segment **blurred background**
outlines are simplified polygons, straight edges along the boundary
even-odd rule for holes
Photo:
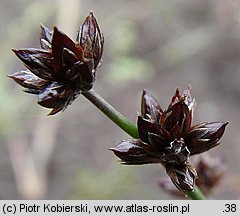
[[[37,105],[37,97],[22,92],[20,87],[5,76],[25,68],[12,52],[11,48],[39,47],[40,22],[51,29],[56,25],[74,40],[80,25],[91,10],[93,10],[105,38],[105,48],[103,58],[103,63],[98,71],[94,89],[131,120],[136,123],[137,114],[140,110],[141,90],[146,89],[159,100],[162,107],[166,108],[177,87],[183,90],[191,83],[193,96],[198,103],[194,114],[194,123],[205,121],[230,121],[220,146],[208,152],[209,156],[222,158],[225,164],[219,163],[219,167],[226,167],[226,173],[209,198],[216,199],[240,199],[240,143],[240,112],[240,0],[206,0],[198,1],[184,0],[160,1],[150,0],[146,1],[116,0],[51,0],[2,0],[0,7],[0,125],[0,199],[172,199],[175,198],[159,187],[159,182],[166,177],[165,170],[158,164],[139,166],[129,166],[121,165],[116,157],[108,149],[116,145],[123,139],[130,137],[103,115],[83,97],[79,96],[65,111],[54,116],[46,116],[49,111]]]

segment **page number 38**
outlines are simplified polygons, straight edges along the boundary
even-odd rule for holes
[[[236,212],[237,208],[236,204],[225,204],[225,210],[224,208],[223,212]]]

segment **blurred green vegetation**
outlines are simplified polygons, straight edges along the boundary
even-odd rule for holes
[[[110,69],[108,73],[106,78],[108,82],[112,84],[114,86],[119,87],[117,86],[123,87],[130,84],[130,83],[134,81],[143,82],[147,82],[151,80],[154,74],[153,66],[146,61],[145,61],[139,58],[127,57],[120,57],[114,61],[110,64]]]

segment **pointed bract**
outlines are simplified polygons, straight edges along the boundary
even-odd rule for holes
[[[142,116],[146,118],[150,117],[153,118],[154,121],[158,122],[163,111],[162,109],[155,98],[149,94],[148,94],[146,90],[143,90],[142,98],[141,111]]]
[[[48,84],[49,81],[47,81],[44,79],[42,79],[30,72],[31,71],[26,70],[24,71],[20,71],[8,76],[9,77],[11,78],[20,85],[26,88],[33,89],[41,89]]]
[[[173,165],[167,165],[166,167],[166,171],[174,185],[180,190],[184,192],[187,192],[194,191],[194,189],[195,179],[197,178],[197,174],[195,169],[189,164],[185,164],[187,165],[177,165],[179,166]]]
[[[51,48],[51,44],[52,40],[53,32],[52,30],[46,27],[42,24],[41,25],[41,29],[40,40],[41,48],[46,50],[50,50]]]
[[[52,74],[51,74],[53,70],[52,65],[52,59],[51,52],[43,50],[38,49],[34,49],[30,48],[32,49],[21,49],[15,50],[17,49],[12,49],[13,51],[18,57],[25,65],[29,70],[37,76],[43,79],[50,80],[52,80],[53,79]]]
[[[78,49],[77,48],[74,42],[65,34],[59,30],[58,29],[57,27],[54,27],[52,43],[52,48],[53,64],[56,71],[62,68],[63,66],[63,62],[62,55],[64,48],[65,48],[73,52],[75,55],[83,60],[83,55],[82,50]]]
[[[99,63],[101,59],[103,51],[104,38],[102,33],[101,32],[95,17],[94,16],[92,11],[91,11],[81,27],[77,39],[78,40],[80,45],[84,51],[84,57],[88,59],[90,58],[94,59],[94,69],[96,69],[99,65]]]
[[[228,123],[229,122],[223,123],[225,122],[213,122],[211,123],[205,123],[192,127],[192,128],[189,132],[188,136],[186,138],[191,154],[192,155],[201,153],[207,151],[212,148],[220,144],[219,140],[222,136]]]
[[[55,82],[54,82],[50,84],[39,93],[38,100],[38,104],[39,104],[44,107],[49,108],[56,108],[63,105],[65,102],[65,100],[59,98],[59,93],[60,95],[63,90],[63,86],[62,86]]]
[[[158,158],[156,156],[156,158],[148,154],[145,150],[143,146],[146,145],[139,140],[124,140],[114,148],[110,148],[110,150],[114,152],[115,155],[122,159],[123,163],[131,165],[153,163],[158,163],[160,162]]]

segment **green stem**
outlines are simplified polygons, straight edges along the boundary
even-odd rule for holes
[[[186,195],[190,197],[192,198],[190,199],[197,200],[206,200],[206,197],[205,196],[197,186],[195,184],[194,191],[195,192],[187,192]]]
[[[124,116],[120,113],[111,105],[98,94],[93,90],[91,90],[89,91],[81,93],[90,101],[100,110],[116,124],[127,133],[134,138],[139,138],[138,130],[135,125],[131,122]]]
[[[100,110],[123,130],[134,138],[139,138],[139,135],[137,127],[124,116],[120,113],[111,105],[93,90],[81,93]],[[196,185],[195,188],[194,192],[187,192],[186,195],[190,197],[194,200],[202,200],[206,199],[202,192],[200,190]]]

